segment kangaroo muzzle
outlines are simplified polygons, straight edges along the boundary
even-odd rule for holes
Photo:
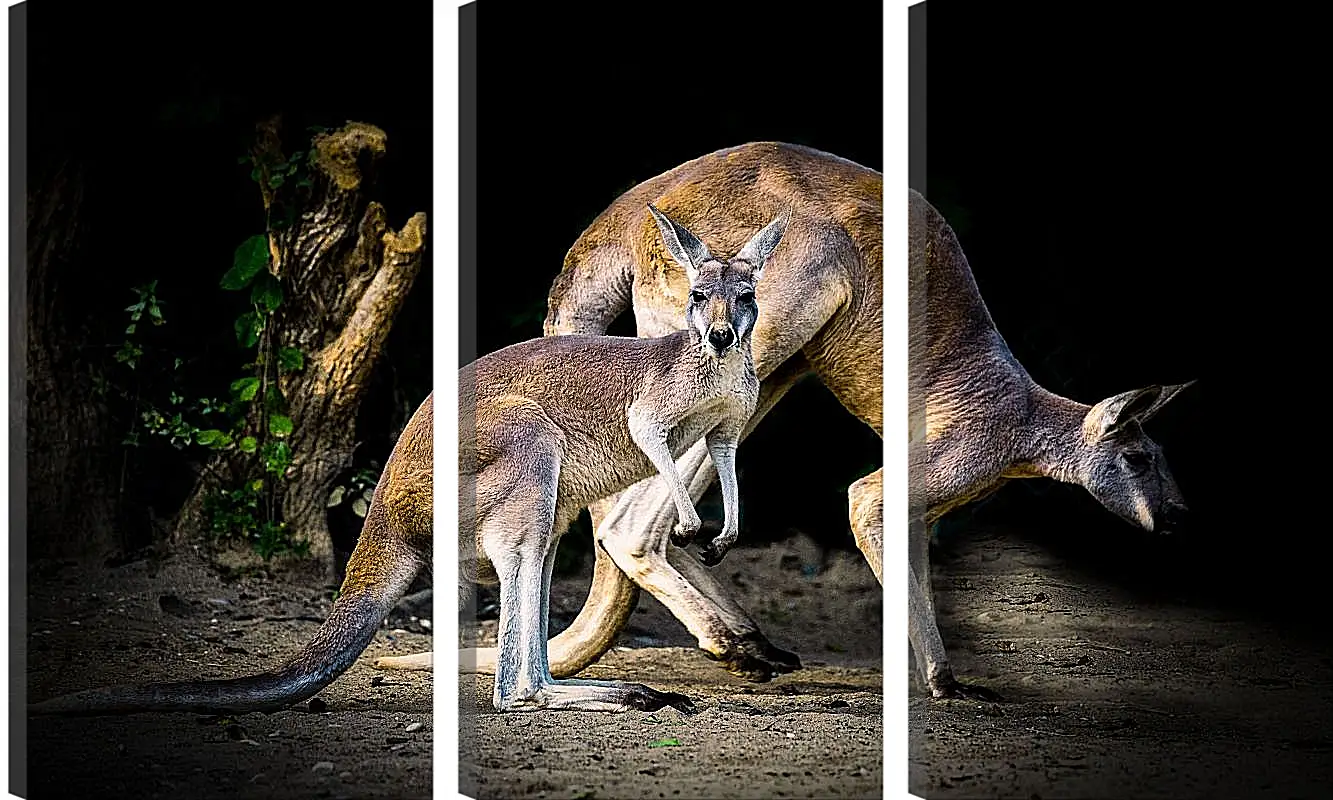
[[[729,327],[724,328],[716,328],[709,331],[707,338],[709,345],[716,355],[720,355],[724,353],[730,348],[735,345],[737,338],[734,331]]]
[[[1178,532],[1187,525],[1189,518],[1189,510],[1184,504],[1168,502],[1153,516],[1153,532],[1165,535]]]

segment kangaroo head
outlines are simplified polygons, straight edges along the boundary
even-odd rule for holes
[[[671,219],[650,203],[648,207],[659,228],[663,240],[673,259],[685,269],[690,285],[690,292],[686,310],[686,326],[700,334],[706,353],[719,358],[731,351],[747,345],[758,316],[755,288],[763,273],[766,262],[781,240],[787,226],[787,215],[780,215],[760,230],[730,259],[716,259],[701,241],[683,225]]]
[[[1159,446],[1145,434],[1142,425],[1191,382],[1179,385],[1154,386],[1117,394],[1094,405],[1085,415],[1078,450],[1077,468],[1080,481],[1090,493],[1110,511],[1149,532],[1168,533],[1183,520],[1188,509]]]

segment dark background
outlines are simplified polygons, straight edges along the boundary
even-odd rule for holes
[[[1146,384],[1199,380],[1149,423],[1147,432],[1161,444],[1196,519],[1187,534],[1158,539],[1120,522],[1079,488],[1038,481],[1019,482],[954,518],[1018,526],[1083,568],[1111,573],[1146,596],[1195,593],[1282,624],[1318,620],[1328,603],[1321,550],[1326,522],[1321,484],[1327,441],[1319,389],[1326,361],[1321,266],[1327,259],[1320,237],[1322,209],[1315,164],[1326,160],[1306,95],[1318,79],[1299,59],[1301,20],[1210,10],[1206,16],[1080,10],[1053,3],[993,4],[932,0],[927,5],[927,196],[953,224],[999,330],[1036,381],[1086,404]],[[966,536],[966,525],[945,525],[945,535]]]
[[[114,373],[112,354],[122,338],[132,288],[155,278],[167,322],[153,343],[190,356],[185,379],[192,396],[223,395],[243,360],[231,323],[246,306],[248,292],[223,292],[217,285],[240,241],[265,229],[261,198],[246,166],[236,162],[253,140],[255,124],[271,113],[284,114],[284,150],[308,149],[310,124],[334,128],[353,120],[374,124],[387,131],[387,150],[370,196],[382,202],[395,231],[416,211],[432,212],[432,41],[428,11],[421,2],[385,2],[347,16],[306,4],[241,3],[218,7],[158,10],[117,4],[33,3],[28,7],[28,174],[30,195],[44,191],[52,169],[63,161],[82,163],[85,174],[76,257],[63,272],[57,293],[59,318],[86,347],[83,367]],[[425,264],[392,330],[361,413],[356,468],[383,462],[408,416],[431,388],[431,251],[428,245]],[[129,503],[118,532],[130,553],[153,538],[145,509],[167,517],[179,507],[194,480],[178,452],[163,443],[143,447],[130,462]],[[130,422],[114,404],[101,410],[112,432],[104,449],[90,442],[89,455],[119,465],[119,441]],[[338,549],[348,553],[361,527],[351,512],[331,522]],[[402,18],[425,19],[421,24],[401,25]]]
[[[792,14],[770,5],[739,3],[671,3],[659,17],[632,5],[531,5],[516,15],[493,3],[478,6],[477,218],[478,222],[477,353],[541,335],[547,294],[570,246],[599,213],[629,188],[698,156],[749,141],[778,140],[808,145],[882,170],[882,22],[876,5],[846,6],[836,13]],[[764,541],[800,528],[831,547],[855,548],[847,521],[846,485],[881,465],[882,440],[852,416],[817,382],[805,381],[784,398],[738,451],[744,541]],[[632,312],[625,313],[609,332],[633,336]],[[589,536],[570,535],[566,547],[587,549]],[[798,456],[775,458],[788,448]]]

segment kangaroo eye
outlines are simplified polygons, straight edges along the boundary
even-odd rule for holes
[[[1123,458],[1128,465],[1135,468],[1143,468],[1148,466],[1151,462],[1151,456],[1144,452],[1133,451],[1123,453]]]
[[[738,295],[738,302],[745,304],[750,304],[754,302],[755,298],[755,294],[752,292],[745,292]]]
[[[706,300],[706,296],[703,292],[697,291],[691,291],[690,296],[692,302],[697,303],[701,303]]]

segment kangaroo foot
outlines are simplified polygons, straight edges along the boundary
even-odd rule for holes
[[[494,700],[495,710],[503,712],[528,712],[559,709],[610,712],[622,712],[632,710],[651,712],[670,706],[685,714],[693,714],[696,709],[689,697],[679,693],[659,691],[641,684],[606,681],[567,679],[548,682],[534,690],[516,694],[507,694],[498,690]]]
[[[959,699],[974,700],[986,702],[1003,702],[1001,695],[986,687],[975,684],[966,684],[953,679],[940,682],[930,690],[934,699]]]
[[[768,663],[776,672],[785,674],[802,669],[801,661],[796,654],[774,646],[760,631],[754,631],[742,636],[742,646],[752,655]]]
[[[656,711],[668,706],[687,714],[695,713],[696,709],[691,699],[685,695],[673,692],[662,692],[640,684],[625,684],[628,693],[625,700],[627,705],[637,710],[648,712]]]
[[[763,659],[752,654],[740,647],[729,650],[720,655],[712,653],[706,650],[702,650],[705,657],[718,662],[730,673],[744,680],[757,683],[765,683],[770,681],[776,674],[780,674],[783,670]]]

